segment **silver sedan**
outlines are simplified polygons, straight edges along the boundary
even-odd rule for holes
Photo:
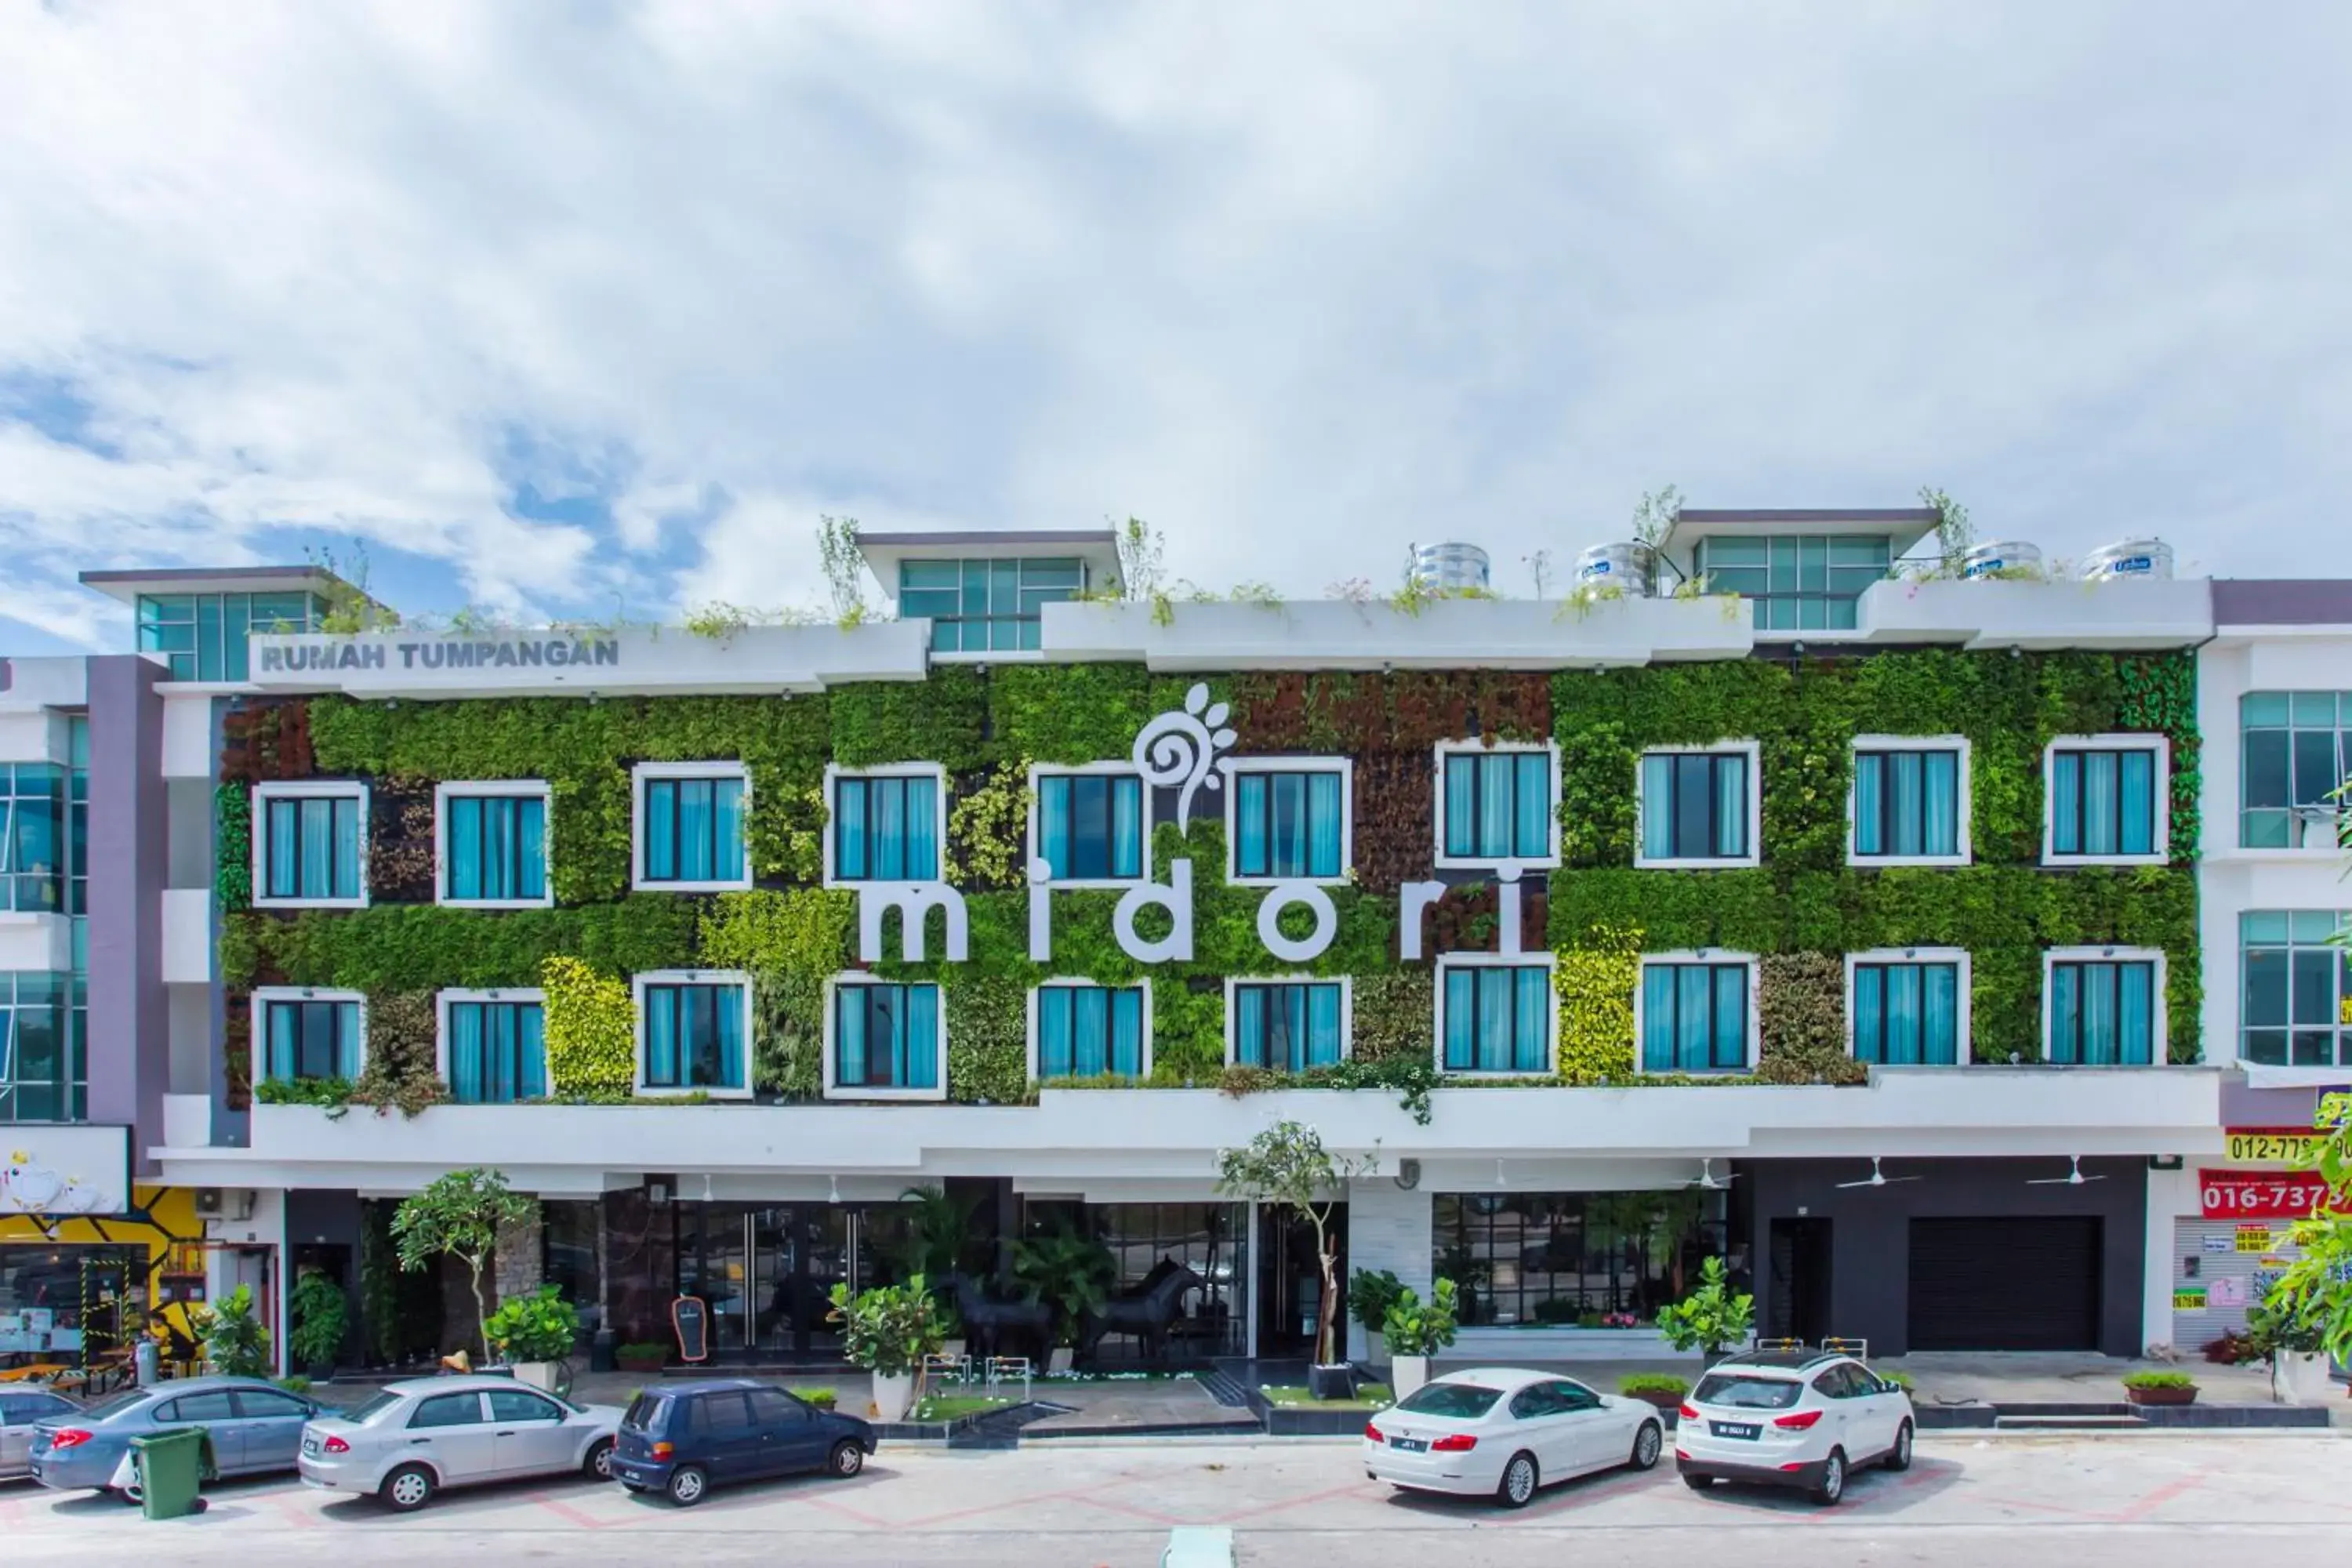
[[[615,1406],[576,1405],[501,1375],[422,1378],[391,1384],[344,1415],[317,1417],[303,1428],[299,1462],[300,1478],[313,1487],[375,1497],[398,1512],[423,1508],[441,1489],[573,1471],[596,1479],[610,1479],[610,1458],[623,1411]]]

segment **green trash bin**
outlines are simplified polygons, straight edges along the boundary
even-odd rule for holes
[[[205,1505],[200,1494],[202,1481],[217,1477],[210,1436],[203,1427],[184,1427],[162,1431],[131,1439],[131,1459],[139,1473],[143,1516],[149,1520],[166,1520],[203,1511]]]

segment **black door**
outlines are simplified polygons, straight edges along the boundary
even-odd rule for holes
[[[1914,1351],[2090,1351],[2098,1348],[2102,1223],[2096,1216],[2019,1219],[1914,1219],[1910,1224],[1908,1299],[1909,1348]]]
[[[1316,1300],[1321,1277],[1317,1257],[1314,1226],[1290,1211],[1268,1205],[1260,1209],[1258,1244],[1259,1355],[1269,1357],[1312,1357],[1315,1351]],[[1344,1357],[1346,1335],[1344,1285],[1347,1275],[1345,1241],[1347,1205],[1336,1205],[1327,1226],[1339,1258],[1334,1269],[1339,1287],[1333,1309],[1334,1352]]]
[[[1832,1222],[1826,1218],[1774,1218],[1770,1223],[1770,1285],[1767,1305],[1765,1337],[1795,1339],[1816,1344],[1836,1331],[1831,1321]]]

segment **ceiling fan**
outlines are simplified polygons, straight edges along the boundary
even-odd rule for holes
[[[1737,1173],[1728,1173],[1720,1179],[1714,1176],[1711,1170],[1712,1159],[1703,1159],[1701,1174],[1683,1184],[1710,1191],[1726,1190],[1731,1183],[1738,1179]]]
[[[2105,1179],[2104,1174],[2084,1175],[2080,1170],[2080,1156],[2070,1156],[2070,1173],[2063,1177],[2029,1179],[2026,1184],[2060,1184],[2077,1185]]]
[[[1873,1156],[1871,1161],[1872,1172],[1869,1177],[1861,1180],[1836,1184],[1840,1189],[1875,1188],[1900,1183],[1918,1181],[1924,1179],[1917,1175],[1888,1177],[1884,1174],[1881,1166],[1881,1157]]]

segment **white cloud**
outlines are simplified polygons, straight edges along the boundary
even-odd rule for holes
[[[2150,529],[2212,571],[2294,574],[2341,552],[2352,195],[2340,173],[2352,112],[2336,86],[2352,14],[2318,4],[2272,8],[2261,28],[2189,3],[1851,6],[1401,5],[799,5],[676,0],[609,7],[253,3],[228,9],[107,3],[0,8],[0,538],[24,578],[0,613],[58,638],[110,637],[105,617],[61,612],[81,566],[288,559],[306,538],[363,539],[409,610],[484,602],[512,612],[815,601],[817,514],[858,515],[867,526],[1082,526],[1134,511],[1168,527],[1171,568],[1209,583],[1260,578],[1307,594],[1343,575],[1392,576],[1411,540],[1471,537],[1504,563],[1614,535],[1639,490],[1673,479],[1699,505],[1906,502],[1925,481],[1954,490],[1990,531],[2065,552]],[[71,431],[9,400],[26,380],[70,388],[88,417]]]

